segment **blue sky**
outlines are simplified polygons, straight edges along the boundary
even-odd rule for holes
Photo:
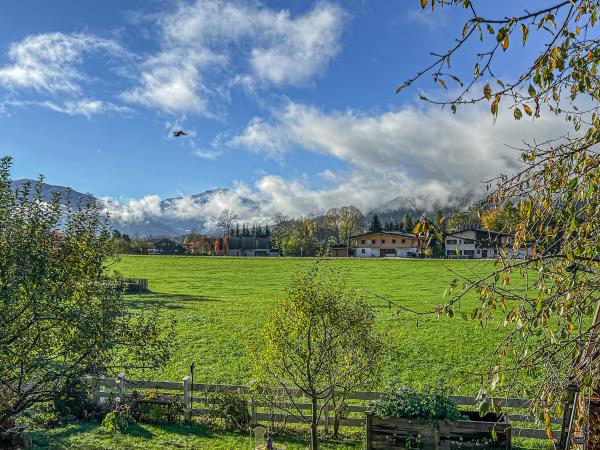
[[[200,0],[162,2],[123,0],[98,2],[62,1],[10,2],[3,6],[3,26],[0,30],[0,153],[14,156],[13,178],[32,177],[43,172],[48,182],[115,199],[124,207],[155,208],[157,199],[193,194],[217,187],[231,188],[231,194],[210,207],[214,210],[225,207],[241,210],[241,197],[260,201],[265,215],[278,211],[295,216],[353,203],[366,210],[414,200],[427,204],[446,201],[481,188],[481,181],[513,167],[516,154],[504,147],[534,133],[544,134],[555,125],[549,120],[533,124],[524,120],[517,126],[501,118],[495,127],[482,106],[454,115],[418,102],[418,92],[439,92],[429,78],[396,96],[395,87],[430,61],[429,51],[442,51],[462,28],[463,11],[458,8],[421,12],[418,0],[386,1],[259,1]],[[497,70],[508,77],[516,72],[524,58],[531,57],[535,49],[503,55]],[[471,75],[474,61],[471,53],[454,59],[458,74]],[[498,14],[498,2],[479,2],[487,15]],[[189,137],[174,140],[169,133],[180,127],[191,132]],[[501,3],[518,12],[518,1]]]

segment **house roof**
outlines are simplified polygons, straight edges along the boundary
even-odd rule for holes
[[[407,237],[412,238],[416,238],[416,235],[411,233],[396,231],[382,231],[380,232],[370,232],[354,235],[349,237],[349,239],[353,239],[363,237],[380,234],[395,236]]]
[[[463,232],[471,231],[475,231],[477,233],[484,234],[490,236],[512,236],[514,234],[497,231],[484,229],[484,228],[476,226],[468,226],[466,227],[462,227],[445,233],[446,236],[453,236]]]
[[[151,241],[151,244],[154,245],[178,245],[176,241],[166,238],[163,238],[159,239]]]

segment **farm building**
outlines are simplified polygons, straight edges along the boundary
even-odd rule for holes
[[[500,253],[501,249],[505,249],[509,257],[525,258],[530,254],[530,249],[526,248],[521,248],[518,252],[514,252],[512,245],[512,235],[505,233],[483,229],[480,225],[466,225],[445,235],[445,241],[446,256],[450,258],[484,259],[489,258],[495,258]]]
[[[350,256],[361,257],[409,257],[421,256],[427,245],[425,240],[409,233],[390,231],[382,232],[370,232],[349,237],[349,244]]]
[[[228,237],[224,237],[211,239],[211,247],[213,250],[215,255],[236,256],[279,256],[279,252],[272,249],[270,238],[242,237]]]
[[[150,247],[147,253],[154,254],[167,254],[171,255],[176,254],[185,254],[185,248],[181,245],[173,240],[166,238],[150,241]]]

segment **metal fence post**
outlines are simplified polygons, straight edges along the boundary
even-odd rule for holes
[[[191,376],[183,376],[183,393],[184,411],[185,419],[190,420],[192,415],[191,406],[190,382]]]

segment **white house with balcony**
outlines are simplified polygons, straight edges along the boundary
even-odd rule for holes
[[[529,248],[525,247],[521,248],[517,251],[514,251],[512,244],[513,235],[505,233],[483,229],[480,225],[467,225],[446,234],[445,241],[446,257],[451,258],[481,259],[494,258],[498,256],[503,249],[506,252],[507,256],[513,258],[526,258],[531,254]]]

